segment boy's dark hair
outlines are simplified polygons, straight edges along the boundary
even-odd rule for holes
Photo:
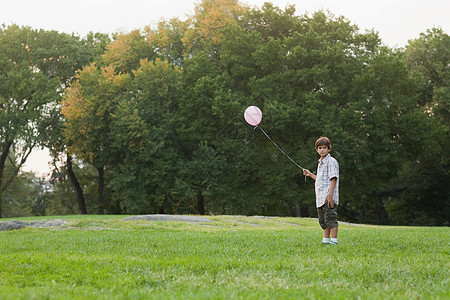
[[[327,146],[330,150],[331,148],[331,144],[330,140],[326,137],[321,137],[315,142],[315,146],[316,150],[319,146]]]

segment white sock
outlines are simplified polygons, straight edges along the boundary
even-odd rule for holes
[[[331,242],[334,243],[338,244],[336,243],[338,243],[337,238],[331,238]]]
[[[322,243],[329,243],[330,241],[330,239],[328,238],[323,238]]]

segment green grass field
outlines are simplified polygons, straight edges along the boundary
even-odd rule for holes
[[[316,220],[297,218],[262,218],[238,216],[207,216],[216,222],[200,223],[131,221],[123,220],[124,216],[71,216],[62,218],[71,223],[66,230],[55,230],[44,228],[29,228],[0,232],[0,299],[303,299],[450,299],[450,228],[365,226],[340,224],[339,246],[321,245],[321,230]],[[38,218],[20,218],[25,221],[34,220]]]

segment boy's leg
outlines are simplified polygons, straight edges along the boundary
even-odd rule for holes
[[[337,244],[338,225],[337,218],[337,205],[334,205],[334,207],[325,207],[324,215],[326,226],[329,230],[329,234],[331,235],[331,241],[330,239],[331,244]]]
[[[337,238],[338,230],[338,226],[336,226],[330,229],[331,237],[332,238]]]
[[[322,243],[328,244],[329,242],[330,230],[326,225],[324,213],[324,206],[317,208],[318,216],[319,223],[323,230],[323,238]]]
[[[324,229],[323,230],[323,236],[322,243],[327,244],[331,243],[330,242],[330,229],[328,228]]]
[[[331,244],[336,245],[338,244],[337,237],[338,230],[338,226],[336,226],[330,229],[331,235],[330,245]]]

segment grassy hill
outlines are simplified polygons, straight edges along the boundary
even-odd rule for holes
[[[299,218],[273,218],[234,216],[207,216],[208,221],[164,221],[124,220],[125,216],[63,216],[54,218],[66,220],[67,224],[54,228],[27,228],[0,232],[0,299],[303,299],[450,299],[450,228],[373,226],[340,224],[339,245],[321,245],[321,230],[316,220]],[[25,222],[36,221],[43,218],[20,218]]]

